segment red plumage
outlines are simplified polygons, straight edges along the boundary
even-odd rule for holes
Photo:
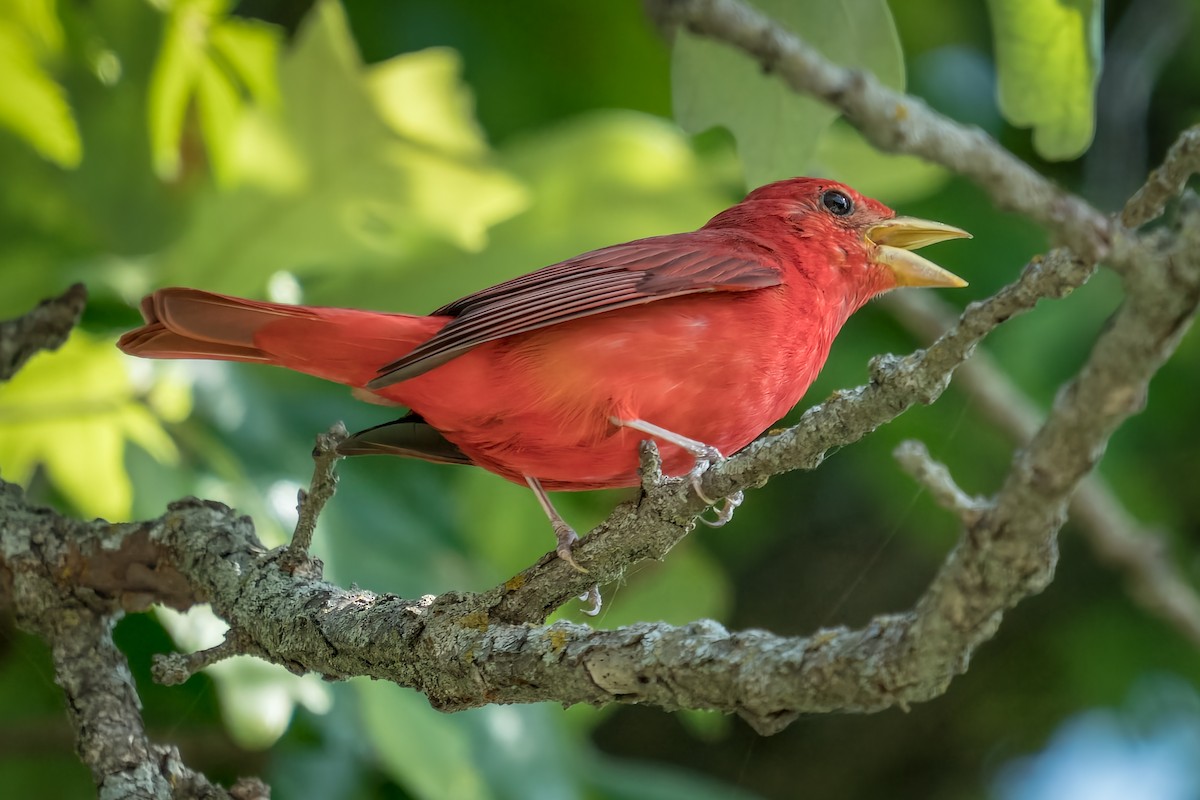
[[[465,297],[426,316],[274,304],[179,288],[161,289],[142,301],[146,324],[120,339],[124,352],[152,358],[205,358],[273,364],[348,385],[378,401],[406,406],[420,416],[358,435],[346,452],[386,452],[435,460],[473,463],[520,483],[534,477],[549,489],[572,490],[635,485],[639,443],[648,434],[617,422],[642,421],[730,454],[742,448],[795,405],[818,373],[843,322],[872,296],[899,285],[963,285],[908,249],[966,233],[939,224],[897,218],[889,208],[832,181],[799,178],[762,187],[694,232],[650,238],[597,250]],[[677,476],[690,470],[697,454],[668,442],[663,444],[664,471]]]

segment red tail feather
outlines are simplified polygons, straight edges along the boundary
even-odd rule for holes
[[[185,288],[166,288],[144,298],[140,307],[146,324],[124,335],[117,345],[126,353],[142,357],[211,359],[274,364],[358,387],[375,377],[375,369],[403,355],[433,335],[447,319],[344,309],[286,305],[239,298]]]

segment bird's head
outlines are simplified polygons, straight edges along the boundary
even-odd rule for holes
[[[713,219],[709,226],[733,225],[743,228],[757,220],[767,238],[784,236],[800,256],[810,255],[816,258],[801,258],[807,269],[828,268],[848,281],[864,288],[867,297],[892,288],[921,286],[964,287],[967,282],[912,251],[930,244],[957,238],[972,238],[965,230],[938,222],[897,215],[891,208],[836,181],[813,178],[795,178],[768,184],[752,191],[743,202]]]

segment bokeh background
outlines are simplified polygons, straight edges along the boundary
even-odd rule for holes
[[[158,516],[170,500],[190,494],[221,500],[252,515],[266,544],[280,544],[294,519],[295,489],[309,478],[312,437],[337,419],[362,429],[390,416],[316,379],[245,365],[134,362],[114,350],[115,337],[138,322],[136,300],[155,286],[182,285],[289,301],[420,312],[502,279],[611,242],[697,227],[771,170],[736,153],[772,113],[750,108],[746,131],[687,134],[673,122],[671,51],[634,0],[596,2],[460,0],[343,1],[0,0],[0,317],[14,316],[78,280],[92,293],[83,324],[62,352],[40,356],[0,393],[0,471],[42,501],[77,515],[115,520]],[[245,658],[221,664],[175,689],[153,685],[147,674],[152,653],[216,643],[222,625],[206,613],[133,615],[118,625],[154,739],[177,743],[190,764],[221,780],[258,773],[281,798],[998,798],[1188,798],[1200,796],[1200,654],[1176,632],[1140,609],[1069,524],[1055,583],[1016,610],[944,696],[903,713],[807,717],[767,740],[731,717],[640,708],[495,707],[442,716],[413,691],[363,679],[331,685]],[[934,407],[917,409],[809,473],[792,473],[753,493],[728,528],[697,531],[662,563],[642,565],[607,595],[597,626],[712,617],[731,627],[800,634],[910,607],[955,539],[956,523],[895,468],[889,452],[903,438],[922,438],[969,492],[989,494],[1004,476],[1014,445],[984,421],[971,399],[952,388]],[[1097,91],[1095,141],[1081,157],[1048,162],[1029,132],[1006,123],[996,101],[996,43],[986,4],[972,0],[908,0],[890,5],[898,37],[889,78],[956,119],[983,127],[1043,172],[1108,210],[1117,209],[1183,128],[1200,120],[1200,3],[1180,0],[1109,1],[1095,18],[1106,71]],[[315,548],[333,581],[406,596],[490,587],[549,549],[550,532],[529,492],[481,471],[379,458],[343,463],[341,488],[322,518]],[[788,171],[832,175],[908,213],[967,227],[976,240],[939,248],[935,259],[972,284],[943,298],[959,306],[992,293],[1049,243],[1036,227],[993,208],[976,188],[934,167],[875,154],[848,128],[834,123]],[[1101,469],[1135,517],[1160,534],[1186,574],[1196,578],[1200,538],[1200,419],[1195,401],[1200,345],[1194,332],[1153,383],[1148,409],[1115,436]],[[95,790],[77,759],[46,649],[0,612],[0,794],[89,798]],[[1102,271],[1085,289],[998,330],[986,348],[1042,408],[1076,368],[1121,297],[1116,280]],[[879,303],[853,318],[803,406],[865,380],[869,356],[919,345]],[[623,494],[596,492],[555,498],[581,531],[602,519]],[[863,31],[890,30],[885,4],[850,1],[824,4]],[[705,94],[676,76],[675,91]]]

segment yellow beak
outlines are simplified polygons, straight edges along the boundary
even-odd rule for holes
[[[957,238],[972,238],[970,234],[962,229],[936,222],[910,217],[898,217],[878,223],[869,228],[865,234],[873,262],[886,266],[893,272],[897,286],[923,286],[964,287],[967,282],[912,251],[930,244]]]

